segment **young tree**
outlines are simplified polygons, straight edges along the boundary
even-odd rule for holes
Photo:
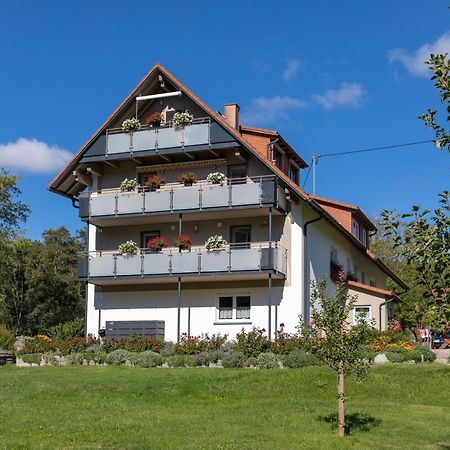
[[[416,269],[417,281],[425,290],[424,312],[428,323],[432,328],[444,330],[448,326],[450,319],[450,193],[446,191],[439,195],[440,207],[432,212],[426,209],[421,210],[420,206],[412,206],[412,212],[400,215],[392,211],[383,211],[381,222],[385,229],[385,235],[392,239],[394,246],[409,265]]]
[[[26,221],[29,211],[29,207],[17,199],[21,192],[18,186],[18,176],[10,175],[2,168],[0,168],[0,234],[4,236],[9,236],[13,231],[21,222]]]
[[[445,106],[447,117],[447,122],[450,121],[450,59],[448,58],[448,54],[431,54],[427,63],[433,72],[431,79],[435,81],[435,86],[439,92],[441,103]],[[425,125],[433,129],[436,138],[435,143],[438,149],[442,149],[446,148],[450,153],[450,130],[447,130],[437,122],[436,117],[437,111],[432,109],[428,109],[427,113],[419,116],[420,119],[424,121]]]
[[[349,321],[349,316],[354,307],[357,296],[348,295],[348,288],[344,282],[338,282],[335,296],[330,297],[326,295],[326,281],[322,280],[318,284],[312,283],[312,319],[317,331],[315,347],[317,354],[326,365],[336,371],[337,377],[338,409],[338,436],[345,437],[345,377],[353,373],[360,378],[366,374],[368,364],[364,356],[363,346],[366,340],[369,328],[361,319],[359,324],[352,327]]]

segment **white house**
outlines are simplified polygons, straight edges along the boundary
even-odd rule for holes
[[[364,313],[383,329],[392,315],[393,293],[385,288],[388,277],[402,288],[407,286],[369,250],[370,236],[376,229],[369,219],[355,206],[309,195],[300,188],[300,173],[307,165],[300,155],[275,131],[240,125],[238,104],[225,105],[223,115],[213,111],[191,91],[160,65],[155,65],[52,182],[49,189],[70,199],[88,228],[88,249],[80,259],[79,276],[87,282],[86,307],[86,333],[96,335],[101,331],[127,334],[139,326],[175,342],[183,332],[192,335],[222,333],[232,336],[242,329],[265,328],[271,337],[281,322],[287,331],[294,331],[300,315],[308,321],[310,313],[310,280],[326,277],[330,293],[336,288],[330,277],[330,267],[339,263],[348,275],[349,290],[359,295],[354,314]],[[204,246],[208,238],[220,234],[227,242],[220,250],[209,250]],[[118,250],[120,243],[133,240],[139,248],[135,254],[123,255]],[[173,241],[180,235],[187,235],[192,241],[191,251],[179,249]],[[154,237],[164,237],[169,244],[159,252],[147,248]],[[122,130],[123,120],[137,117],[141,125],[137,131]],[[139,187],[129,192],[121,192],[120,185],[125,178],[137,180]],[[177,181],[183,173],[195,173],[197,182],[188,187]],[[226,177],[222,183],[214,184],[206,179],[213,172],[223,173]],[[188,111],[187,122],[179,125],[179,112]],[[165,183],[157,188],[155,176]]]

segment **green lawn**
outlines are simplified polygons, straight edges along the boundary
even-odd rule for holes
[[[131,367],[74,367],[32,368],[0,367],[0,448],[53,449],[117,448],[124,449],[313,449],[344,448],[367,449],[450,449],[450,366],[430,365],[392,365],[372,369],[366,381],[360,384],[348,381],[348,413],[351,418],[351,434],[340,442],[327,418],[335,411],[335,381],[333,372],[323,368],[308,368],[296,370],[203,369],[143,369]]]

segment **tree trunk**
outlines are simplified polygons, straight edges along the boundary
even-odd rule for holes
[[[340,362],[338,366],[338,378],[337,382],[338,386],[338,436],[342,438],[345,436],[345,398],[344,371],[343,362]]]

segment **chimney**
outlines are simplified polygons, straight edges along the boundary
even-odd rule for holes
[[[237,130],[239,130],[240,123],[239,122],[239,116],[240,108],[238,104],[234,103],[231,103],[224,106],[224,115],[225,119],[228,123],[231,126]]]

